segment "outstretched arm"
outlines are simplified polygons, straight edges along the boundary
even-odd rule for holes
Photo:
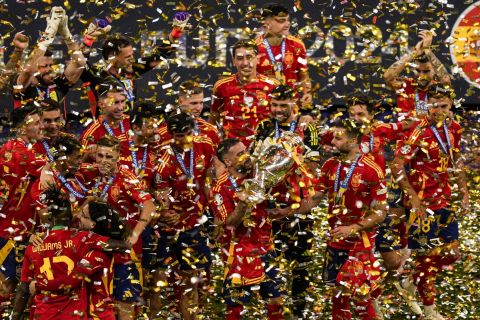
[[[26,308],[27,303],[30,295],[29,290],[29,283],[27,282],[21,282],[17,287],[13,309],[10,319],[13,320],[18,320],[22,319],[23,314]]]

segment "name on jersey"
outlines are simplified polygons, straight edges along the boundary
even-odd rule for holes
[[[67,240],[64,242],[60,241],[58,242],[48,243],[44,243],[38,246],[33,247],[33,252],[47,251],[50,250],[60,250],[63,248],[68,248],[73,247],[73,241],[71,240]]]

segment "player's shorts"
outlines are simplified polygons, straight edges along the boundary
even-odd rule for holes
[[[313,234],[312,232],[313,220],[305,220],[301,219],[297,221],[289,219],[273,220],[272,228],[275,239],[275,246],[278,255],[283,255],[287,261],[295,261],[302,265],[303,265],[311,261],[310,251],[313,245]]]
[[[433,215],[428,215],[428,217],[422,222],[418,219],[412,223],[408,231],[409,236],[408,241],[408,247],[411,249],[425,251],[439,246],[445,243],[450,243],[458,239],[459,235],[458,223],[457,221],[456,214],[452,211],[446,208],[440,208],[442,209],[435,210]]]
[[[186,271],[191,270],[204,270],[210,267],[212,261],[210,249],[207,244],[207,238],[203,233],[203,227],[194,227],[193,229],[177,233],[161,232],[155,249],[156,255],[150,258],[150,268],[158,268],[165,269],[171,267],[178,267],[182,270]]]
[[[154,234],[154,230],[151,226],[147,226],[142,233],[141,238],[142,236],[142,267],[147,269],[151,266],[152,260],[156,255],[156,249],[158,245],[158,238]]]
[[[10,239],[0,238],[0,272],[5,276],[7,280],[11,279],[16,282],[20,277],[23,260],[25,249],[28,244],[27,242],[21,242],[15,241]]]
[[[389,252],[399,250],[406,246],[406,242],[404,241],[405,235],[405,222],[401,221],[397,221],[388,215],[383,222],[378,226],[375,241],[376,250],[379,252]]]
[[[378,283],[380,276],[380,271],[378,266],[375,262],[375,258],[372,249],[361,248],[357,251],[339,249],[327,246],[325,257],[323,272],[323,279],[328,286],[347,286],[350,290],[368,287],[371,291],[378,287]]]
[[[263,267],[262,277],[257,281],[253,280],[251,285],[247,279],[240,282],[236,281],[230,276],[225,279],[223,285],[223,296],[227,306],[231,306],[246,305],[250,303],[252,299],[264,299],[277,298],[283,295],[282,285],[283,285],[281,277],[280,279],[278,268],[274,265],[277,258],[275,252],[272,251],[259,257],[257,267]]]
[[[125,302],[135,302],[139,300],[142,292],[143,280],[143,271],[141,265],[141,261],[136,256],[133,249],[131,252],[129,261],[123,261],[120,263],[114,263],[113,275],[114,275],[113,283],[114,287],[114,296],[115,300]]]

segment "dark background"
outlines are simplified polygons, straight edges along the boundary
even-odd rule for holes
[[[448,45],[444,42],[451,34],[453,25],[462,12],[473,1],[451,1],[447,4],[439,3],[444,1],[374,1],[340,1],[310,0],[306,1],[281,1],[291,9],[292,35],[301,34],[308,50],[310,71],[314,87],[314,103],[318,109],[326,109],[343,104],[342,96],[354,90],[362,90],[385,105],[392,102],[392,94],[384,85],[382,75],[385,69],[418,40],[417,34],[420,29],[435,29],[434,48],[436,56],[450,69],[452,65]],[[15,33],[22,30],[31,37],[32,44],[46,27],[45,18],[52,5],[64,5],[70,18],[70,29],[74,35],[81,34],[92,18],[109,16],[113,18],[113,33],[121,33],[135,40],[138,57],[149,50],[148,42],[155,38],[162,38],[168,34],[174,12],[185,9],[193,14],[191,21],[193,28],[182,40],[176,58],[162,69],[147,73],[137,84],[138,97],[153,99],[159,104],[173,103],[175,92],[180,82],[194,77],[206,86],[206,97],[210,96],[211,89],[216,80],[223,75],[233,72],[228,48],[240,37],[255,37],[254,31],[261,26],[259,19],[259,8],[266,2],[262,1],[205,0],[199,1],[139,1],[135,0],[119,1],[38,1],[0,1],[0,33],[4,42],[7,57],[11,49],[10,43]],[[473,87],[459,75],[454,75],[454,84],[458,98],[464,98],[463,107],[470,109],[477,109],[479,89]],[[77,88],[67,96],[67,110],[80,110],[88,107],[82,88]],[[60,63],[65,60],[65,46],[58,40],[53,47]],[[11,109],[11,99],[6,93],[0,96],[0,108],[5,112]],[[373,48],[371,55],[365,58],[359,58],[370,44]],[[92,60],[100,58],[99,52]],[[102,40],[96,42],[97,49]],[[207,108],[211,102],[206,101]]]

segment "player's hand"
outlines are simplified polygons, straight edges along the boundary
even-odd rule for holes
[[[43,168],[41,172],[39,184],[41,190],[45,190],[49,188],[50,187],[55,185],[55,181],[54,177],[53,172],[51,169],[51,165],[52,164],[48,163]]]
[[[168,209],[170,210],[163,210],[161,213],[161,221],[170,226],[172,226],[179,222],[179,218],[177,212],[174,210]]]
[[[419,36],[422,40],[422,48],[425,49],[429,49],[432,43],[433,37],[433,33],[429,30],[423,30],[419,32]]]
[[[44,241],[43,240],[42,236],[45,234],[41,233],[39,234],[32,234],[29,239],[29,241],[32,245],[36,247],[42,245]]]
[[[50,15],[47,19],[47,26],[44,34],[45,38],[53,40],[57,32],[59,27],[63,20],[65,15],[65,11],[62,7],[58,6],[56,6],[51,9]]]
[[[309,115],[303,115],[299,117],[299,122],[298,126],[304,131],[310,123],[313,123],[314,121],[313,117]]]
[[[422,220],[426,219],[427,216],[426,211],[426,210],[422,204],[420,199],[419,199],[418,195],[415,194],[410,196],[411,212],[413,213]]]
[[[340,226],[333,229],[330,233],[331,237],[333,238],[337,238],[337,239],[350,237],[354,236],[358,233],[359,229],[359,226],[355,224],[351,225],[345,226]]]
[[[311,105],[313,99],[312,98],[312,94],[309,92],[305,92],[300,99],[300,102],[302,106],[307,106]]]
[[[84,34],[84,44],[89,47],[91,47],[98,36],[104,35],[111,31],[112,26],[110,25],[111,21],[108,17],[105,19],[94,19],[89,25],[87,29]]]
[[[268,213],[270,219],[280,219],[284,217],[289,216],[293,214],[293,211],[291,207],[288,207],[284,208],[279,208],[267,209],[267,213]]]
[[[134,232],[127,238],[126,242],[128,242],[126,243],[133,247],[138,241],[139,237],[139,235]]]
[[[22,51],[27,48],[29,43],[29,39],[28,36],[24,35],[23,33],[19,32],[20,33],[16,33],[12,42],[12,43],[17,51],[18,50]]]
[[[182,31],[183,31],[189,26],[188,22],[191,16],[192,15],[187,12],[182,12],[184,11],[175,13],[173,21],[173,25],[172,23],[174,29],[178,29]]]
[[[419,56],[423,54],[423,39],[416,44],[412,53],[413,56],[415,57]]]

